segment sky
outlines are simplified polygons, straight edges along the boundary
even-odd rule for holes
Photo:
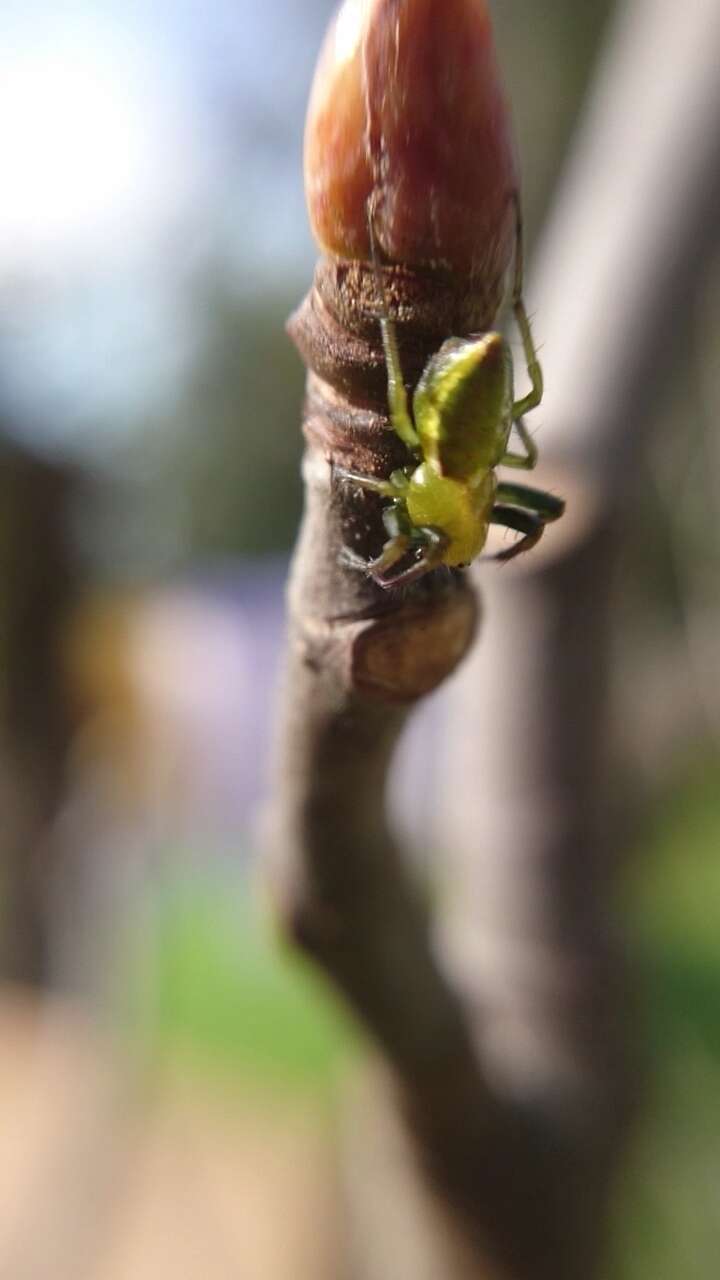
[[[331,8],[330,0],[277,0],[262,6],[243,0],[209,2],[88,0],[74,3],[4,0],[0,62],[0,160],[4,194],[0,206],[0,374],[12,429],[47,450],[83,449],[96,421],[123,432],[167,392],[192,350],[196,327],[183,304],[188,279],[205,264],[222,262],[240,292],[277,288],[280,281],[309,279],[314,256],[304,211],[301,165],[302,123],[314,58]]]

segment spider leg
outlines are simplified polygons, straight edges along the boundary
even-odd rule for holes
[[[409,585],[427,573],[439,567],[443,562],[444,555],[450,540],[447,535],[440,530],[430,526],[422,526],[414,531],[415,537],[421,536],[426,548],[420,558],[406,569],[396,574],[389,576],[373,576],[379,585],[387,589]]]
[[[399,529],[386,543],[380,555],[374,559],[366,561],[348,548],[343,548],[340,554],[341,562],[368,574],[380,586],[386,589],[408,585],[442,564],[449,539],[442,531],[429,526],[421,526],[410,533]],[[387,573],[419,543],[425,548],[422,555],[406,569],[394,574]]]
[[[408,408],[407,394],[404,381],[397,342],[396,326],[389,316],[386,297],[379,265],[373,221],[373,211],[369,200],[368,205],[368,226],[372,263],[377,291],[381,305],[380,325],[388,378],[388,399],[392,426],[400,438],[410,450],[415,451],[418,447],[420,442]]]
[[[538,449],[524,422],[523,417],[518,417],[512,423],[525,450],[523,454],[511,451],[507,451],[500,460],[500,465],[530,470],[535,467],[538,457]]]
[[[547,492],[520,484],[501,482],[497,488],[497,498],[501,503],[523,508],[537,515],[546,523],[560,518],[565,510],[565,504],[563,500]]]
[[[378,477],[367,475],[339,466],[334,466],[333,473],[342,483],[352,484],[359,488],[388,497],[395,497],[397,492],[395,484],[390,480],[384,480]]]
[[[529,511],[510,505],[496,504],[492,510],[489,522],[515,531],[524,535],[510,547],[500,552],[482,558],[507,562],[537,544],[544,530],[545,522],[542,517],[535,512]]]
[[[340,553],[340,562],[367,574],[375,580],[379,585],[385,586],[392,585],[384,579],[386,571],[390,569],[408,553],[412,546],[412,538],[406,533],[397,533],[386,542],[380,555],[370,560],[366,560],[347,547],[343,547]]]
[[[523,282],[524,260],[522,213],[518,196],[516,192],[513,197],[515,206],[516,222],[515,267],[512,302],[513,310],[522,341],[528,375],[531,382],[531,390],[522,398],[514,403],[512,409],[513,422],[541,403],[543,392],[543,376],[532,334],[530,322],[523,302]]]

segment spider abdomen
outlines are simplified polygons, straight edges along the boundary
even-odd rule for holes
[[[413,407],[415,424],[424,457],[434,463],[442,475],[469,482],[476,474],[482,474],[497,464],[505,452],[512,419],[513,380],[511,355],[508,345],[499,333],[490,332],[474,339],[449,339],[429,361],[414,394]]]

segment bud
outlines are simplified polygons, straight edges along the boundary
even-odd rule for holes
[[[512,253],[514,218],[511,196],[518,189],[508,109],[500,82],[486,0],[345,0],[331,24],[318,62],[309,105],[305,139],[305,183],[311,226],[321,248],[333,257],[368,259],[370,255],[367,210],[371,199],[376,238],[385,259],[417,266],[441,266],[478,276],[493,286],[507,267]]]

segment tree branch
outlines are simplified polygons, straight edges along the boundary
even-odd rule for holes
[[[289,585],[290,635],[284,716],[281,729],[274,845],[283,855],[277,868],[283,912],[297,941],[324,964],[401,1071],[425,1088],[459,1060],[474,1075],[471,1048],[454,998],[442,980],[430,952],[425,910],[388,831],[384,803],[385,779],[395,743],[413,703],[436,687],[452,671],[470,646],[476,623],[476,599],[460,575],[434,573],[406,592],[384,593],[372,580],[341,564],[340,551],[349,542],[364,555],[376,553],[383,536],[378,499],[334,481],[328,457],[352,469],[388,474],[399,444],[386,423],[383,355],[362,332],[377,325],[366,312],[367,270],[355,273],[349,286],[345,272],[334,272],[335,310],[355,315],[355,333],[344,339],[336,319],[327,319],[329,265],[322,263],[314,291],[290,326],[306,356],[346,388],[357,375],[358,336],[365,342],[365,368],[382,373],[374,407],[358,406],[337,388],[310,373],[305,419],[308,448],[305,461],[306,510]],[[421,287],[416,277],[400,273],[386,286],[397,310],[412,308],[411,291]],[[414,320],[407,327],[404,349],[432,344],[414,307]],[[372,388],[366,379],[364,400],[373,406]]]
[[[380,534],[378,501],[334,483],[326,454],[346,466],[387,474],[395,441],[379,408],[360,407],[311,372],[306,407],[306,511],[289,583],[290,637],[272,829],[275,891],[280,913],[294,940],[317,960],[383,1049],[420,1164],[472,1243],[475,1263],[491,1255],[515,1278],[572,1277],[578,1241],[555,1206],[560,1187],[576,1203],[587,1196],[588,1179],[578,1178],[579,1152],[584,1162],[588,1144],[604,1148],[607,1129],[587,1124],[587,1111],[572,1097],[510,1098],[501,1080],[487,1071],[481,1042],[492,1027],[478,1007],[472,1032],[454,989],[442,975],[432,951],[426,910],[387,829],[383,793],[392,752],[411,705],[451,672],[470,644],[475,626],[475,601],[462,575],[444,571],[429,575],[406,593],[383,593],[371,580],[341,565],[340,550],[350,539],[362,554],[372,554]],[[420,289],[419,276],[388,268],[387,292],[395,315],[405,315],[402,349],[417,349],[421,362],[432,345],[408,299],[407,280]],[[327,331],[317,291],[291,323],[309,360],[317,350],[329,369]],[[354,328],[368,326],[360,270]],[[348,280],[344,270],[336,273],[336,287],[342,292]],[[346,295],[333,309],[352,315]],[[332,361],[342,365],[337,329]],[[476,315],[477,327],[487,327],[490,318]],[[346,386],[346,369],[335,381]],[[458,330],[452,315],[446,331]]]

